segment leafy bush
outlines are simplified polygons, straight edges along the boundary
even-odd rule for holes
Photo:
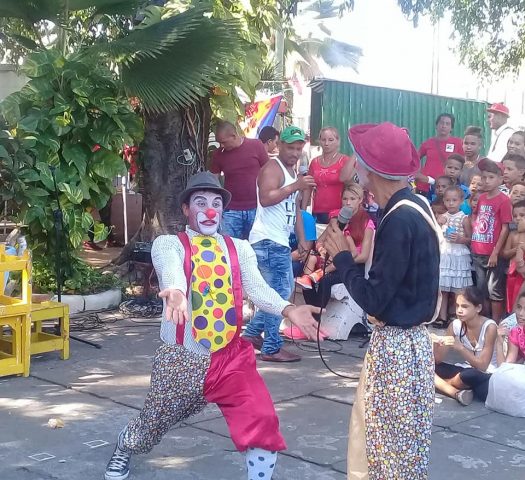
[[[63,294],[78,294],[82,295],[98,293],[111,289],[122,288],[123,284],[119,277],[111,273],[103,273],[79,259],[73,258],[71,267],[66,274],[67,278],[63,287]],[[33,262],[33,288],[35,293],[56,293],[56,284],[55,273],[52,267],[46,262],[40,261],[38,259]]]
[[[98,62],[76,55],[65,57],[55,48],[28,54],[21,69],[30,80],[21,90],[7,97],[0,105],[0,113],[5,119],[7,131],[0,131],[0,198],[14,201],[19,209],[19,221],[28,225],[27,232],[34,257],[49,255],[64,247],[55,245],[54,224],[54,212],[57,208],[55,197],[55,187],[52,174],[54,168],[69,250],[74,251],[79,247],[94,223],[96,240],[102,240],[108,233],[102,223],[94,222],[90,210],[103,208],[115,190],[112,183],[115,176],[126,172],[125,163],[120,153],[125,144],[137,144],[143,137],[143,122],[133,110],[119,86],[116,76],[103,62]]]

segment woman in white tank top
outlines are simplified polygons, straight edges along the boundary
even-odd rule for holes
[[[456,311],[458,318],[449,325],[445,336],[433,336],[436,367],[435,385],[437,390],[464,405],[470,404],[474,396],[483,402],[487,398],[490,375],[497,367],[495,344],[497,336],[497,324],[492,320],[480,315],[483,303],[483,293],[475,287],[467,287],[463,292],[457,295],[456,306]],[[451,346],[464,361],[454,364],[446,363],[442,361]]]

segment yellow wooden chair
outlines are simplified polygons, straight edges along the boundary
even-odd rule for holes
[[[60,351],[61,359],[66,360],[69,358],[69,305],[62,303],[51,301],[46,301],[41,303],[32,303],[31,313],[31,317],[33,328],[31,335],[31,343],[30,347],[31,355],[54,351]],[[50,320],[59,320],[59,324],[60,332],[55,333],[45,332],[42,330],[43,322]]]
[[[29,252],[26,250],[23,255],[19,257],[6,254],[5,245],[0,245],[0,290],[0,376],[13,375],[22,375],[26,377],[29,375],[30,365],[31,310],[31,297],[32,293],[31,278],[31,261]],[[22,290],[20,298],[12,297],[4,295],[4,272],[17,272],[21,272],[22,278]]]

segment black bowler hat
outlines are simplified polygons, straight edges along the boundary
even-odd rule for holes
[[[218,193],[222,196],[224,209],[230,202],[231,198],[231,193],[222,187],[216,175],[210,172],[198,172],[190,177],[185,190],[180,193],[179,198],[180,204],[187,204],[191,194],[197,191],[213,191]]]

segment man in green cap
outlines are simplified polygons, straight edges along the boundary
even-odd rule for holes
[[[298,196],[299,192],[309,190],[315,187],[315,182],[312,176],[296,174],[295,168],[301,157],[306,134],[298,127],[290,126],[282,131],[279,141],[279,157],[269,160],[262,168],[257,179],[257,198],[258,202],[256,216],[250,235],[249,240],[257,256],[259,270],[267,283],[284,299],[288,299],[291,295],[293,284],[292,262],[289,241],[290,234],[295,230],[300,250],[305,247],[304,235],[301,215],[296,216]],[[258,311],[247,327],[244,337],[261,351],[261,359],[265,361],[282,362],[298,361],[301,357],[281,349],[283,342],[279,333],[281,316]],[[264,341],[261,335],[264,331]]]

